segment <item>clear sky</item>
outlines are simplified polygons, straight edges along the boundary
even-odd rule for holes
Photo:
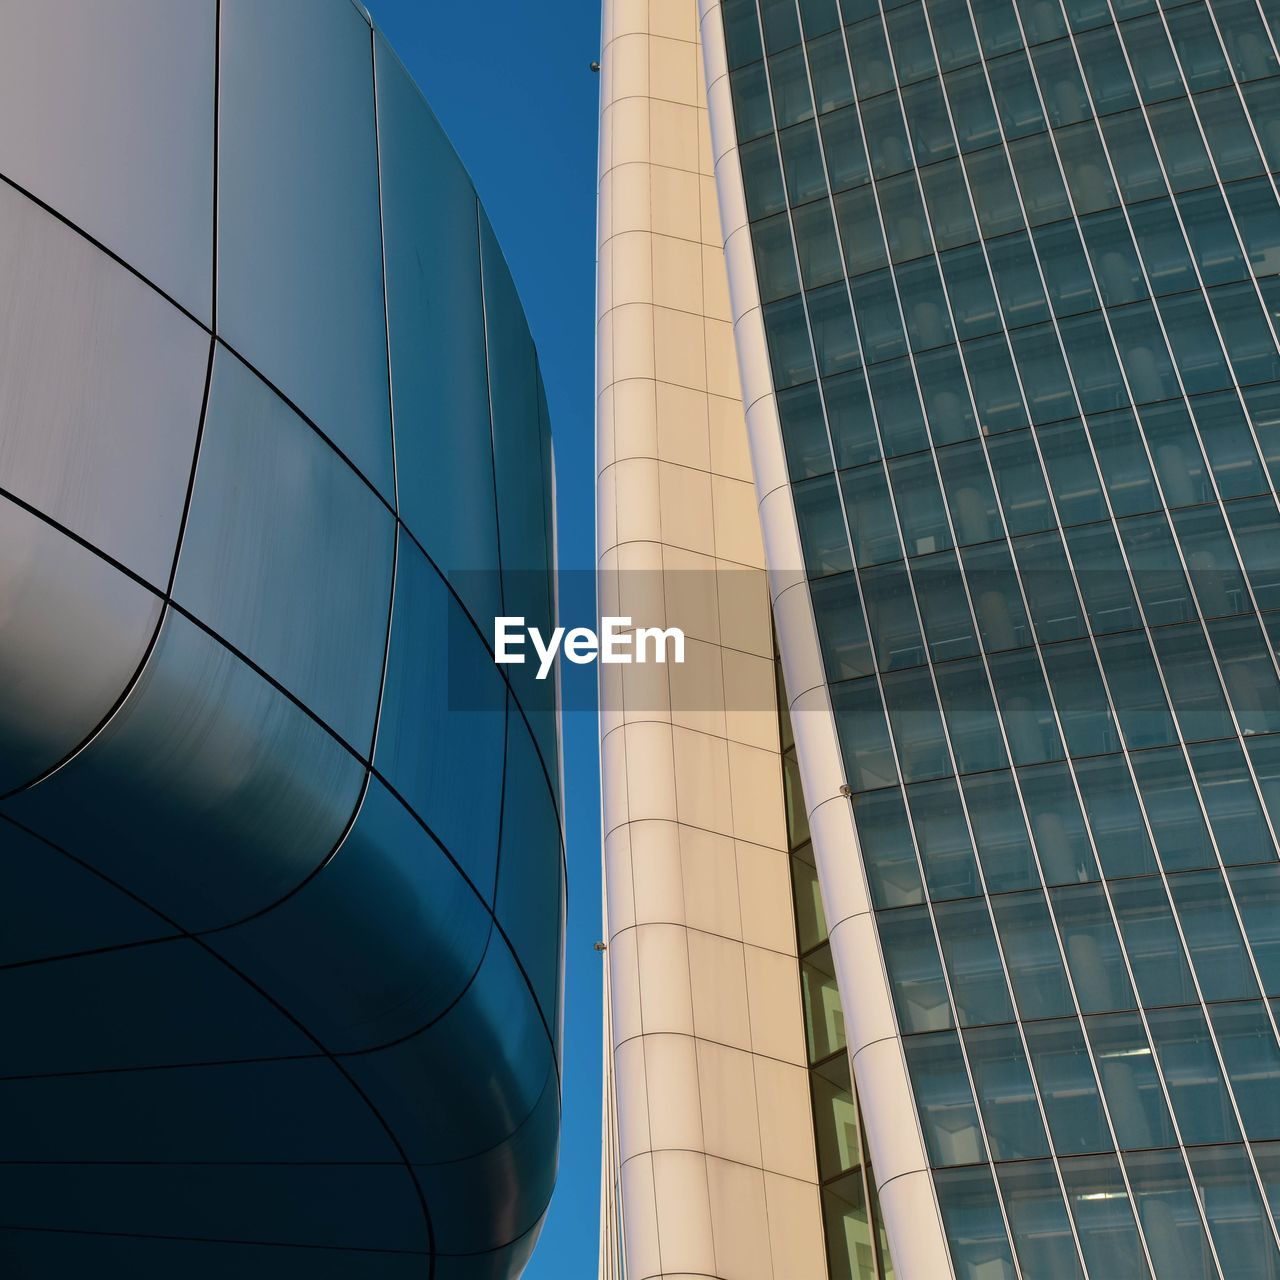
[[[599,54],[599,0],[493,0],[483,4],[451,0],[365,0],[369,11],[422,89],[468,169],[503,248],[528,315],[547,389],[556,454],[560,569],[590,570],[594,561],[594,338],[595,194],[598,82],[589,65]],[[570,907],[567,938],[563,1137],[558,1188],[525,1280],[591,1280],[597,1267],[600,1128],[601,958],[593,949],[601,929],[597,730],[594,713],[578,710],[565,713],[564,754]]]

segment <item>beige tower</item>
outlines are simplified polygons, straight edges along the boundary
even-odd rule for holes
[[[826,1271],[791,887],[769,600],[735,353],[710,145],[696,6],[692,0],[605,0],[602,59],[598,284],[598,548],[603,610],[684,629],[687,647],[683,666],[602,667],[603,809],[607,952],[606,1141],[602,1275],[632,1279],[697,1275],[739,1280],[819,1280]]]

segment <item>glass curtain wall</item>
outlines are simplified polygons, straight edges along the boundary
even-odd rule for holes
[[[957,1274],[966,1278],[1112,1276],[1275,1280],[1280,1209],[1280,861],[1280,508],[1280,274],[1280,8],[1250,0],[907,0],[723,0],[734,115],[773,377],[805,562],[879,934]],[[819,926],[801,918],[812,1008],[826,992]]]

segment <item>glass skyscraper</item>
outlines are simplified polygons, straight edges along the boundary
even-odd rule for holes
[[[559,720],[551,683],[492,662],[492,618],[506,608],[549,630],[555,618],[551,436],[536,355],[509,271],[465,170],[412,79],[361,7],[346,0],[46,0],[0,5],[0,1195],[0,1274],[10,1277],[506,1279],[524,1268],[550,1198],[558,1147],[563,900]]]
[[[796,760],[790,856],[811,851],[812,876],[795,878],[799,988],[836,990],[853,1074],[843,1114],[861,1115],[866,1156],[822,1164],[827,1105],[815,1080],[812,1109],[829,1270],[773,1262],[763,1277],[898,1275],[906,1280],[1148,1276],[1272,1280],[1280,1274],[1280,1043],[1272,997],[1280,997],[1280,509],[1280,202],[1280,11],[1249,1],[1018,0],[705,0],[699,5],[703,83],[744,416]],[[862,1170],[863,1190],[838,1208],[845,1167]],[[601,148],[625,146],[628,130],[615,112]],[[653,42],[669,6],[649,4],[644,31]],[[627,56],[616,13],[604,55]],[[650,75],[644,94],[661,101],[670,79]],[[890,1249],[871,1248],[879,1213]],[[620,183],[607,196],[616,234]]]

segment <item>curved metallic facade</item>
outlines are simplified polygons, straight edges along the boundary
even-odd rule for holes
[[[1276,12],[1253,3],[1077,4],[727,0],[702,6],[711,120],[740,361],[778,632],[853,1061],[897,1270],[902,1277],[1271,1277],[1280,1274],[1275,931],[1280,713],[1275,572],[1278,552],[1276,255],[1279,250]]]
[[[558,718],[552,688],[521,667],[507,684],[488,648],[492,616],[520,612],[546,631],[555,615],[551,442],[536,355],[506,266],[468,178],[417,89],[362,10],[344,0],[53,1],[0,7],[0,758],[0,1268],[10,1275],[509,1277],[529,1255],[551,1192],[557,1152],[564,889]]]

